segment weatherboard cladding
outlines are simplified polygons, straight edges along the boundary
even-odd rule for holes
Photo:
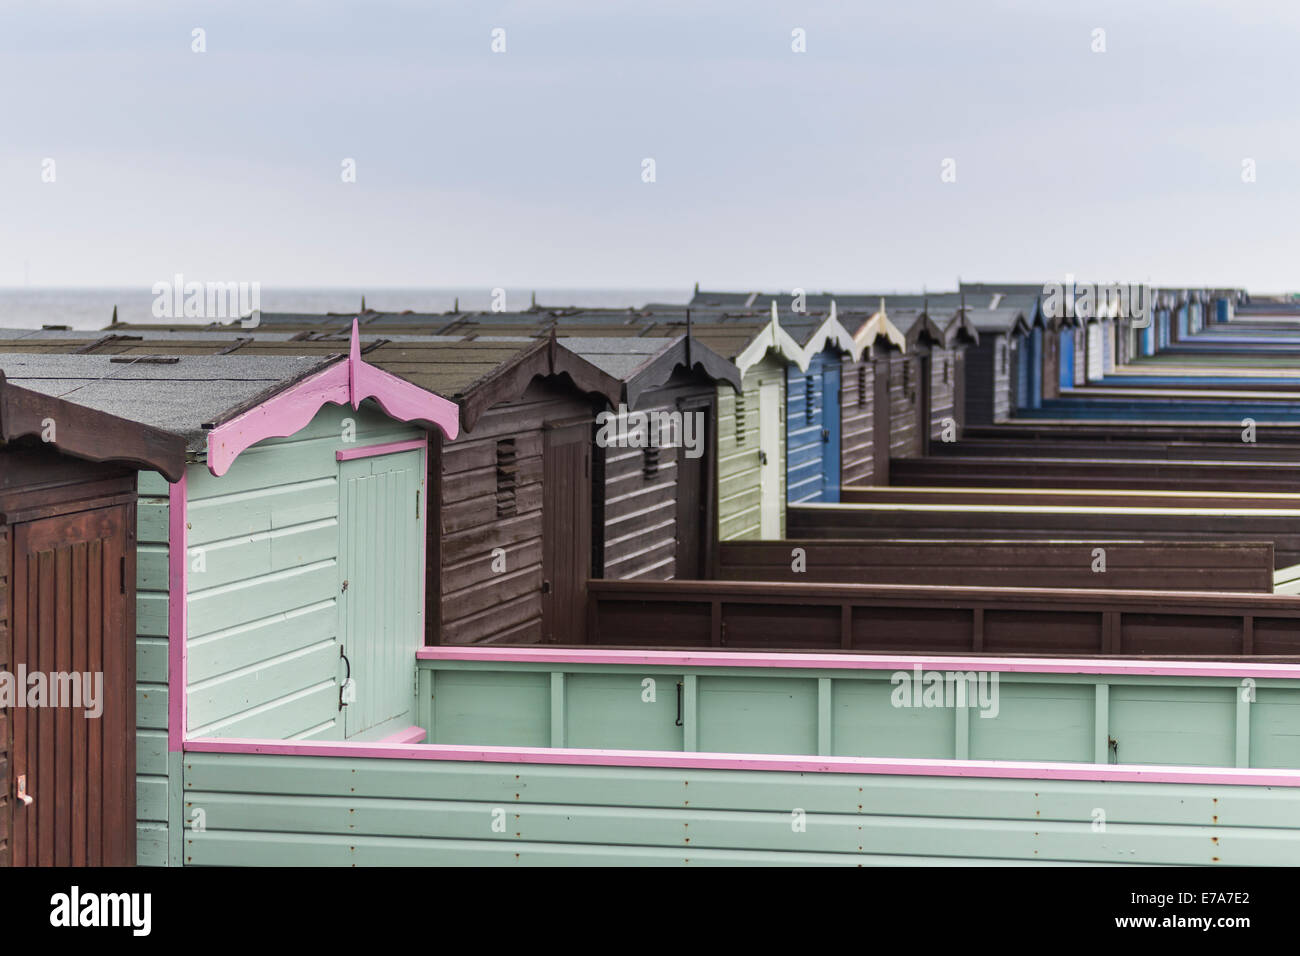
[[[455,441],[441,443],[439,479],[440,493],[438,559],[441,572],[427,599],[438,600],[439,642],[449,644],[494,642],[531,643],[542,640],[543,508],[545,498],[543,449],[548,424],[581,420],[595,426],[592,400],[560,382],[533,380],[520,394],[492,404],[471,428],[463,431]],[[509,443],[511,476],[510,508],[499,509],[499,443]],[[493,549],[501,549],[504,564],[494,562]]]
[[[192,753],[185,758],[187,802],[211,809],[205,831],[186,833],[185,865],[717,865],[1147,864],[1286,864],[1294,861],[1300,842],[1300,793],[1296,789],[1193,784],[794,773],[364,759],[339,757]],[[505,833],[488,833],[482,823],[499,806],[511,806],[512,827]],[[1109,837],[1090,830],[1095,807],[1105,807]],[[805,810],[808,827],[794,833],[789,825],[791,806]],[[692,795],[688,807],[681,797],[684,785]]]
[[[423,438],[423,429],[393,421],[367,401],[359,410],[332,405],[323,407],[308,426],[289,438],[267,439],[244,452],[221,479],[213,477],[202,462],[187,467],[187,702],[188,734],[309,739],[343,739],[338,707],[339,649],[336,611],[340,533],[337,451],[360,446]],[[137,860],[142,866],[179,863],[184,830],[177,811],[181,797],[180,760],[168,751],[169,500],[167,483],[155,473],[139,473],[137,589]]]

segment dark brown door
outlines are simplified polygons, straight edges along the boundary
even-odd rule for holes
[[[14,865],[115,866],[135,864],[135,575],[133,537],[134,505],[117,505],[13,525],[13,671],[47,675],[45,706],[12,707],[13,751],[9,792],[12,808],[12,861]]]
[[[691,415],[696,423],[698,457],[688,457],[684,447],[677,449],[677,497],[675,579],[706,579],[709,575],[709,560],[712,550],[712,523],[711,510],[712,474],[710,464],[712,454],[712,404],[694,404],[681,407],[683,417]]]
[[[874,362],[873,427],[872,439],[873,455],[873,471],[872,484],[879,486],[889,485],[889,469],[891,426],[889,359],[887,357]]]
[[[592,519],[591,508],[591,423],[584,422],[560,427],[548,428],[545,434],[543,489],[543,563],[542,606],[543,640],[558,643],[583,643],[585,639],[586,605],[586,585],[590,572]]]

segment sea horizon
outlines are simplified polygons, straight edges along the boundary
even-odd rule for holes
[[[157,321],[152,311],[155,296],[150,288],[136,287],[0,286],[0,328],[37,329],[47,326],[63,326],[78,330],[96,330],[109,326],[116,308],[119,322],[139,323]],[[348,313],[359,311],[364,296],[366,308],[389,312],[409,311],[439,313],[455,309],[484,310],[492,308],[493,289],[485,287],[307,286],[260,289],[260,305],[263,312]],[[653,302],[686,304],[693,295],[690,285],[678,288],[506,287],[505,304],[508,310],[526,309],[534,300],[542,306],[637,307]]]

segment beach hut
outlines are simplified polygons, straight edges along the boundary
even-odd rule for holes
[[[136,863],[136,470],[144,467],[178,479],[184,467],[184,443],[175,436],[49,393],[43,381],[26,388],[0,374],[0,778],[7,784],[0,796],[0,865],[121,866]]]
[[[710,578],[716,557],[717,411],[719,387],[728,386],[735,394],[742,386],[739,369],[687,333],[670,337],[618,336],[564,337],[559,343],[620,382],[621,390],[615,409],[601,413],[594,463],[595,510],[592,577],[647,580]]]
[[[836,307],[833,301],[827,312],[777,314],[781,324],[803,351],[806,365],[791,364],[786,367],[786,501],[791,504],[811,501],[838,502],[842,476],[842,434],[845,409],[844,388],[846,372],[851,381],[863,350],[837,318]]]
[[[210,355],[146,356],[30,353],[0,355],[0,366],[10,383],[95,410],[116,410],[136,424],[135,441],[159,434],[181,457],[139,474],[135,619],[137,763],[136,858],[143,863],[179,862],[181,847],[179,753],[182,736],[227,732],[320,739],[376,739],[410,723],[411,693],[410,657],[423,642],[423,527],[429,511],[424,465],[427,429],[457,434],[457,406],[364,362],[355,343],[348,354],[319,357]]]
[[[1027,400],[1029,385],[1029,362],[1021,357],[1028,347],[1024,343],[1031,333],[1031,327],[1022,308],[992,300],[984,305],[969,305],[964,309],[966,318],[977,332],[980,341],[966,349],[965,360],[966,424],[985,425],[1008,420],[1016,407],[1022,407]]]

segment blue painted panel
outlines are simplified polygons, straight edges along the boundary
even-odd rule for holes
[[[806,373],[790,365],[786,370],[787,406],[786,418],[787,438],[787,499],[789,503],[824,501],[835,502],[839,500],[840,460],[839,436],[840,432],[840,359],[838,353],[823,353],[813,357]]]
[[[1155,352],[1155,327],[1158,321],[1158,317],[1160,313],[1156,313],[1151,322],[1147,327],[1141,330],[1141,354],[1145,356],[1152,356]]]
[[[1060,356],[1059,371],[1059,387],[1063,390],[1072,389],[1074,385],[1075,351],[1074,330],[1069,327],[1064,327],[1059,331],[1058,336]]]
[[[787,403],[787,502],[820,501],[824,481],[822,473],[822,444],[821,436],[824,417],[821,390],[821,380],[824,363],[819,356],[810,364],[807,373],[801,373],[797,367],[789,366],[786,371]]]
[[[827,362],[822,378],[823,408],[823,489],[821,501],[826,502],[840,502],[841,434],[841,369]]]

